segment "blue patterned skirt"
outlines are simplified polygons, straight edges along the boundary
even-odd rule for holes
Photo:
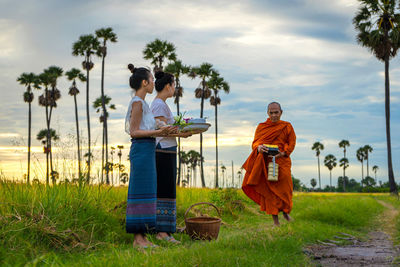
[[[163,232],[172,233],[176,232],[176,159],[176,146],[168,148],[162,148],[157,144],[156,157],[157,181],[157,198],[156,221],[156,232]]]
[[[132,143],[129,156],[131,164],[127,206],[126,219],[126,231],[129,233],[145,233],[154,232],[156,227],[156,213],[157,191],[157,183],[155,157],[155,138],[143,138],[141,139],[132,139]]]

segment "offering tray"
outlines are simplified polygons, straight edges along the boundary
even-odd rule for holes
[[[185,126],[180,129],[180,132],[184,133],[189,132],[193,134],[197,134],[202,133],[208,130],[211,125],[212,124],[206,123],[192,123],[190,124]]]

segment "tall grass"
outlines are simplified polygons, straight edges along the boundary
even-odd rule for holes
[[[104,186],[78,186],[63,184],[48,187],[38,184],[30,185],[0,181],[0,265],[9,266],[33,265],[37,264],[75,266],[87,265],[106,266],[113,265],[130,266],[302,266],[311,264],[308,259],[301,251],[305,245],[331,237],[340,231],[360,236],[364,235],[372,225],[373,219],[383,211],[383,207],[375,200],[376,195],[304,194],[295,195],[292,215],[296,221],[290,224],[284,223],[281,228],[271,228],[272,222],[270,217],[258,211],[258,207],[246,198],[242,192],[237,190],[191,189],[177,188],[177,220],[179,227],[184,225],[183,214],[192,204],[205,201],[212,202],[221,208],[223,223],[218,241],[207,242],[193,241],[185,234],[175,234],[176,238],[182,241],[181,245],[173,246],[149,237],[162,247],[142,253],[132,248],[132,235],[125,233],[125,212],[127,191],[126,187],[117,188]],[[202,213],[218,216],[212,208],[195,207],[191,216]],[[389,196],[378,196],[386,201]]]

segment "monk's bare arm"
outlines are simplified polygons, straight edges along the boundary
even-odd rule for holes
[[[296,137],[295,132],[291,124],[289,128],[288,126],[288,133],[287,144],[285,144],[284,149],[285,156],[290,156],[290,155],[293,151],[295,147],[296,143]]]
[[[257,139],[259,129],[260,127],[260,125],[258,125],[255,132],[254,139],[252,140],[254,140],[252,144],[252,150],[257,149],[258,145],[257,146],[258,137]]]

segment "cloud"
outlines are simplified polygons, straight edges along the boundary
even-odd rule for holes
[[[306,181],[315,176],[315,156],[309,147],[318,139],[326,145],[324,152],[342,157],[337,144],[342,138],[350,140],[349,154],[355,163],[354,153],[357,147],[368,143],[374,147],[373,162],[379,165],[384,176],[386,163],[385,148],[384,89],[383,64],[355,42],[355,31],[351,21],[359,5],[358,1],[342,0],[245,1],[235,2],[225,0],[207,1],[120,1],[48,1],[6,1],[0,13],[0,74],[2,98],[6,100],[0,106],[0,146],[9,148],[12,138],[27,137],[27,117],[28,105],[21,100],[25,87],[16,84],[16,78],[23,72],[39,72],[51,65],[59,65],[65,70],[80,66],[82,58],[70,56],[72,44],[80,35],[90,33],[103,26],[112,26],[118,36],[118,43],[109,45],[106,61],[105,88],[118,110],[110,112],[109,128],[110,144],[125,144],[124,155],[128,150],[130,138],[124,131],[125,114],[132,92],[128,85],[129,73],[125,66],[131,62],[138,66],[150,66],[142,57],[142,50],[147,43],[157,38],[168,40],[176,44],[178,57],[188,65],[197,65],[210,61],[231,86],[230,94],[221,94],[221,104],[218,109],[220,159],[227,165],[233,160],[235,169],[239,168],[250,152],[250,146],[257,124],[266,120],[266,105],[272,101],[279,101],[285,110],[282,119],[292,122],[298,137],[298,144],[293,157],[293,173]],[[61,132],[63,139],[75,134],[74,99],[67,94],[70,83],[61,77],[58,85],[62,95],[52,121],[52,127]],[[395,60],[391,60],[392,139],[394,163],[400,159],[398,139],[400,140],[399,76],[400,64]],[[184,95],[181,101],[181,111],[187,111],[187,116],[198,117],[200,112],[200,101],[192,96],[200,81],[183,78]],[[35,97],[32,107],[32,141],[34,147],[41,147],[34,135],[45,126],[44,108],[37,106],[37,100],[42,91],[34,91]],[[204,149],[208,174],[212,178],[212,170],[215,159],[213,124],[205,136]],[[94,57],[95,68],[90,72],[90,104],[100,95],[101,61]],[[86,84],[79,84],[78,107],[81,136],[86,139]],[[101,137],[101,127],[96,113],[91,109],[92,136],[98,146]],[[198,136],[183,140],[184,149],[199,149]],[[204,113],[210,123],[214,123],[214,110],[206,100]],[[172,100],[168,100],[171,110],[177,112]],[[155,94],[145,97],[150,104]],[[25,161],[23,152],[19,152],[20,161]],[[0,160],[6,159],[7,155],[0,155]],[[354,178],[358,174],[354,165]]]

